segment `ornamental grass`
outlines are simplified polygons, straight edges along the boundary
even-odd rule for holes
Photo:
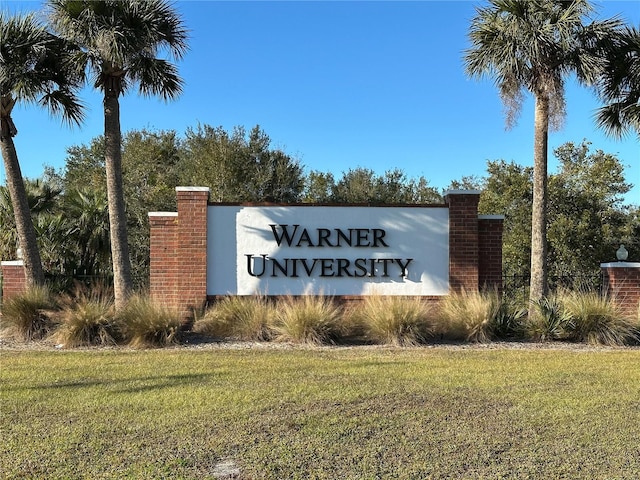
[[[52,323],[47,313],[53,308],[55,303],[50,289],[45,286],[32,286],[25,291],[4,301],[0,318],[0,332],[3,337],[22,342],[42,339],[48,335],[52,328]]]
[[[278,302],[273,322],[271,327],[275,340],[287,342],[316,344],[333,343],[345,333],[343,310],[332,297],[304,295],[299,297],[293,296],[288,296]]]
[[[130,297],[122,311],[117,313],[118,330],[125,343],[135,348],[162,347],[177,343],[182,323],[179,312],[175,309],[163,305],[153,300],[149,296],[137,294]]]
[[[205,312],[204,316],[196,321],[193,328],[194,332],[217,338],[229,338],[244,341],[260,341],[269,340],[271,335],[269,327],[275,313],[274,307],[264,296],[258,295],[251,296],[228,296],[221,299]]]
[[[363,303],[356,306],[351,310],[351,317],[353,322],[360,327],[366,339],[376,343],[404,346],[416,345],[424,342],[434,332],[434,309],[418,297],[388,296],[373,295],[365,298]]]
[[[114,301],[111,289],[104,286],[96,285],[89,287],[77,284],[71,294],[61,295],[58,300],[59,308],[49,313],[51,317],[57,325],[52,335],[53,340],[64,347],[71,347],[95,345],[113,345],[117,343],[117,327],[115,319]]]
[[[624,345],[638,341],[638,323],[632,316],[625,313],[616,302],[614,298],[605,297],[596,292],[568,292],[561,296],[565,314],[569,320],[568,329],[568,338],[574,341],[592,344],[613,346]]]
[[[477,292],[462,290],[445,297],[441,303],[436,333],[444,340],[479,342],[486,342],[491,339],[494,320],[500,309],[501,301],[496,291]]]

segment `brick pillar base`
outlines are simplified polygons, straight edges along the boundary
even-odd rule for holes
[[[640,302],[640,263],[632,262],[613,262],[601,264],[601,269],[603,276],[603,284],[605,292],[618,303],[625,312],[634,315],[638,315],[638,310]]]
[[[190,315],[191,309],[201,307],[207,301],[207,222],[209,189],[205,187],[176,187],[178,212],[149,212],[150,232],[150,293],[151,297],[180,310],[185,318]]]
[[[2,300],[5,301],[10,298],[23,292],[26,290],[26,275],[22,259],[17,261],[5,261],[1,262],[2,278]]]

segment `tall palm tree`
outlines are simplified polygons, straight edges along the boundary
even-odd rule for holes
[[[13,108],[19,102],[39,104],[55,114],[60,114],[65,122],[79,124],[83,118],[83,107],[75,93],[80,84],[80,79],[67,69],[65,59],[67,55],[73,52],[73,48],[66,42],[48,32],[45,27],[38,22],[33,14],[11,16],[0,11],[0,142],[3,160],[7,176],[7,185],[12,203],[19,243],[23,253],[27,284],[44,284],[44,277],[36,235],[29,209],[28,199],[13,138],[18,133],[11,116]]]
[[[187,32],[179,16],[165,0],[108,0],[99,2],[87,0],[48,0],[49,18],[54,29],[63,37],[80,46],[82,53],[76,58],[79,71],[88,72],[92,75],[95,88],[103,92],[105,152],[105,161],[115,295],[117,309],[122,306],[133,288],[128,243],[121,163],[121,137],[119,97],[125,93],[131,85],[137,83],[142,96],[158,95],[165,100],[174,98],[181,93],[183,83],[174,64],[157,57],[160,50],[166,50],[173,59],[180,59],[187,51]]]
[[[566,77],[575,73],[579,81],[588,84],[593,82],[598,71],[598,59],[587,46],[611,34],[621,23],[615,19],[600,22],[589,20],[594,9],[587,0],[561,1],[557,0],[490,0],[488,7],[477,9],[469,30],[470,48],[464,53],[467,75],[477,78],[488,76],[495,80],[507,112],[507,127],[514,126],[526,90],[535,98],[533,207],[532,218],[530,302],[540,301],[547,293],[547,175],[548,133],[550,128],[559,128],[565,115],[564,86]]]
[[[634,27],[626,27],[619,34],[600,43],[600,53],[604,60],[602,72],[597,83],[597,89],[605,105],[596,112],[596,123],[610,135],[616,138],[622,138],[632,128],[640,138],[640,30]]]

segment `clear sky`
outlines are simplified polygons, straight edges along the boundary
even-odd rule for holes
[[[466,175],[485,175],[487,160],[502,159],[524,165],[533,165],[533,101],[528,98],[515,129],[505,130],[503,108],[492,80],[472,81],[465,76],[462,58],[467,42],[468,25],[480,1],[341,2],[267,1],[244,2],[176,1],[175,5],[191,32],[190,51],[178,65],[187,85],[180,99],[167,104],[156,98],[140,98],[133,91],[121,100],[121,129],[172,129],[181,134],[200,123],[231,129],[239,124],[249,129],[258,123],[272,139],[272,144],[299,159],[307,170],[331,171],[338,177],[350,168],[366,167],[380,173],[398,167],[410,177],[425,176],[433,187],[446,188],[451,181]],[[104,131],[100,95],[88,89],[81,94],[90,111],[83,127],[68,128],[33,105],[16,107],[13,118],[20,133],[14,138],[24,176],[40,177],[44,165],[63,168],[68,146],[86,144]],[[592,141],[592,148],[617,155],[626,168],[626,179],[635,185],[626,202],[640,204],[640,147],[634,134],[621,141],[610,139],[595,127],[592,114],[599,105],[593,92],[570,81],[567,86],[567,117],[563,129],[550,135],[550,173],[557,169],[551,151],[565,142]],[[640,1],[596,1],[600,18],[620,14],[629,23],[640,26]],[[11,12],[39,10],[41,1],[2,1],[2,8]],[[4,183],[5,173],[0,171],[0,183]]]

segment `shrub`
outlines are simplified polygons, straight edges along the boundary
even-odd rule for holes
[[[364,303],[353,309],[351,315],[352,321],[361,327],[366,338],[377,343],[383,343],[397,345],[413,345],[423,342],[432,333],[434,320],[431,307],[417,297],[387,296],[373,295],[365,298]]]
[[[525,333],[528,338],[537,341],[548,341],[565,339],[571,327],[571,319],[566,313],[560,300],[560,296],[554,295],[546,297],[532,304],[533,312],[529,316],[525,324]]]
[[[132,347],[139,348],[158,346],[165,346],[177,342],[180,329],[182,325],[179,313],[175,310],[161,305],[144,295],[134,295],[127,302],[124,308],[117,315],[118,328],[124,340]]]
[[[240,340],[260,341],[268,340],[270,336],[269,325],[274,314],[274,309],[265,297],[256,295],[247,297],[231,296],[224,297],[205,313],[203,317],[195,322],[193,329],[195,332],[219,338],[234,338]]]
[[[500,299],[497,292],[479,292],[462,290],[448,296],[442,301],[436,331],[443,339],[479,342],[486,342],[491,338],[494,319],[499,311],[500,307]]]
[[[110,289],[97,285],[89,287],[77,284],[74,289],[73,293],[61,296],[58,302],[60,306],[58,310],[52,312],[51,316],[58,324],[52,338],[58,343],[66,347],[72,347],[84,345],[100,345],[115,344],[117,336],[115,323],[113,298]]]
[[[629,316],[624,313],[613,299],[601,296],[598,292],[572,292],[562,296],[562,301],[566,314],[570,318],[569,337],[573,340],[592,344],[613,345],[623,345],[637,340],[637,323]]]
[[[283,341],[289,341],[297,343],[332,343],[345,331],[341,321],[343,317],[341,307],[337,305],[332,297],[305,295],[300,297],[288,297],[279,301],[277,305],[272,327],[276,340]]]
[[[52,310],[54,303],[50,289],[45,286],[31,286],[24,292],[11,297],[4,301],[0,321],[0,328],[3,336],[19,341],[27,341],[41,339],[45,337],[51,329],[52,323],[46,312]]]
[[[527,316],[527,309],[522,306],[522,302],[512,297],[502,297],[498,310],[492,321],[491,330],[493,337],[500,339],[510,339],[521,338],[524,334],[524,323]]]

